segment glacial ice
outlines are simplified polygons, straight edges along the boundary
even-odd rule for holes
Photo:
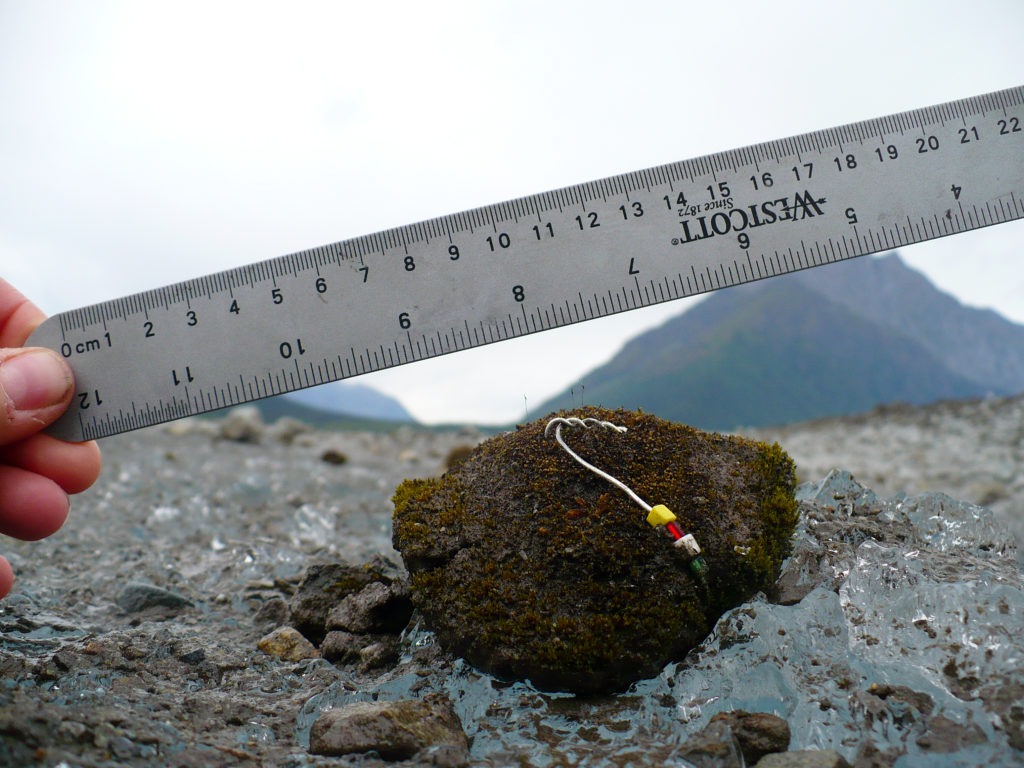
[[[788,721],[792,732],[791,749],[834,749],[853,763],[857,755],[879,749],[900,768],[1020,765],[1024,753],[1024,582],[1016,564],[1013,540],[987,510],[935,493],[881,500],[846,472],[836,470],[820,482],[799,487],[801,518],[790,559],[784,564],[780,594],[759,597],[723,615],[710,636],[686,658],[618,696],[590,699],[542,693],[523,683],[502,683],[462,663],[416,665],[416,655],[431,644],[430,634],[417,630],[407,637],[408,663],[370,689],[338,684],[308,702],[299,717],[299,736],[308,738],[308,727],[320,711],[356,700],[418,696],[433,691],[447,692],[473,741],[473,764],[498,765],[524,760],[532,764],[620,765],[634,754],[681,766],[680,747],[718,712],[740,709],[775,713]]]

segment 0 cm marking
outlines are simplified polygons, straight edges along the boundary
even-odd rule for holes
[[[62,343],[60,349],[61,353],[65,358],[69,358],[74,354],[83,354],[88,352],[100,350],[103,346],[102,342],[105,341],[108,348],[112,346],[110,333],[106,332],[101,339],[91,339],[73,344],[66,342]]]

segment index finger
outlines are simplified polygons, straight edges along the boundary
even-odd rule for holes
[[[0,347],[21,347],[33,330],[40,325],[45,318],[45,314],[28,299],[1,277],[0,280]]]

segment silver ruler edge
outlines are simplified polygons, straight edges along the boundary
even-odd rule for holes
[[[1000,91],[587,182],[342,241],[58,314],[44,322],[27,343],[60,351],[76,373],[76,396],[70,409],[48,432],[65,440],[94,439],[482,345],[1024,217],[1024,86]],[[921,203],[918,212],[903,212],[911,203]],[[998,184],[979,196],[985,181]]]

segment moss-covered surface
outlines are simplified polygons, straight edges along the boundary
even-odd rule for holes
[[[694,579],[671,539],[648,526],[645,512],[623,492],[575,463],[544,430],[547,418],[483,442],[470,457],[439,478],[405,481],[395,492],[394,542],[410,572],[414,602],[446,648],[496,676],[530,680],[540,688],[588,694],[614,691],[653,674],[703,640],[721,613],[771,585],[788,550],[797,515],[794,464],[779,446],[705,432],[640,413],[593,408],[553,415],[599,418],[629,428],[625,434],[598,428],[563,427],[563,438],[582,457],[625,482],[649,504],[666,504],[701,545],[709,569],[706,589]]]

